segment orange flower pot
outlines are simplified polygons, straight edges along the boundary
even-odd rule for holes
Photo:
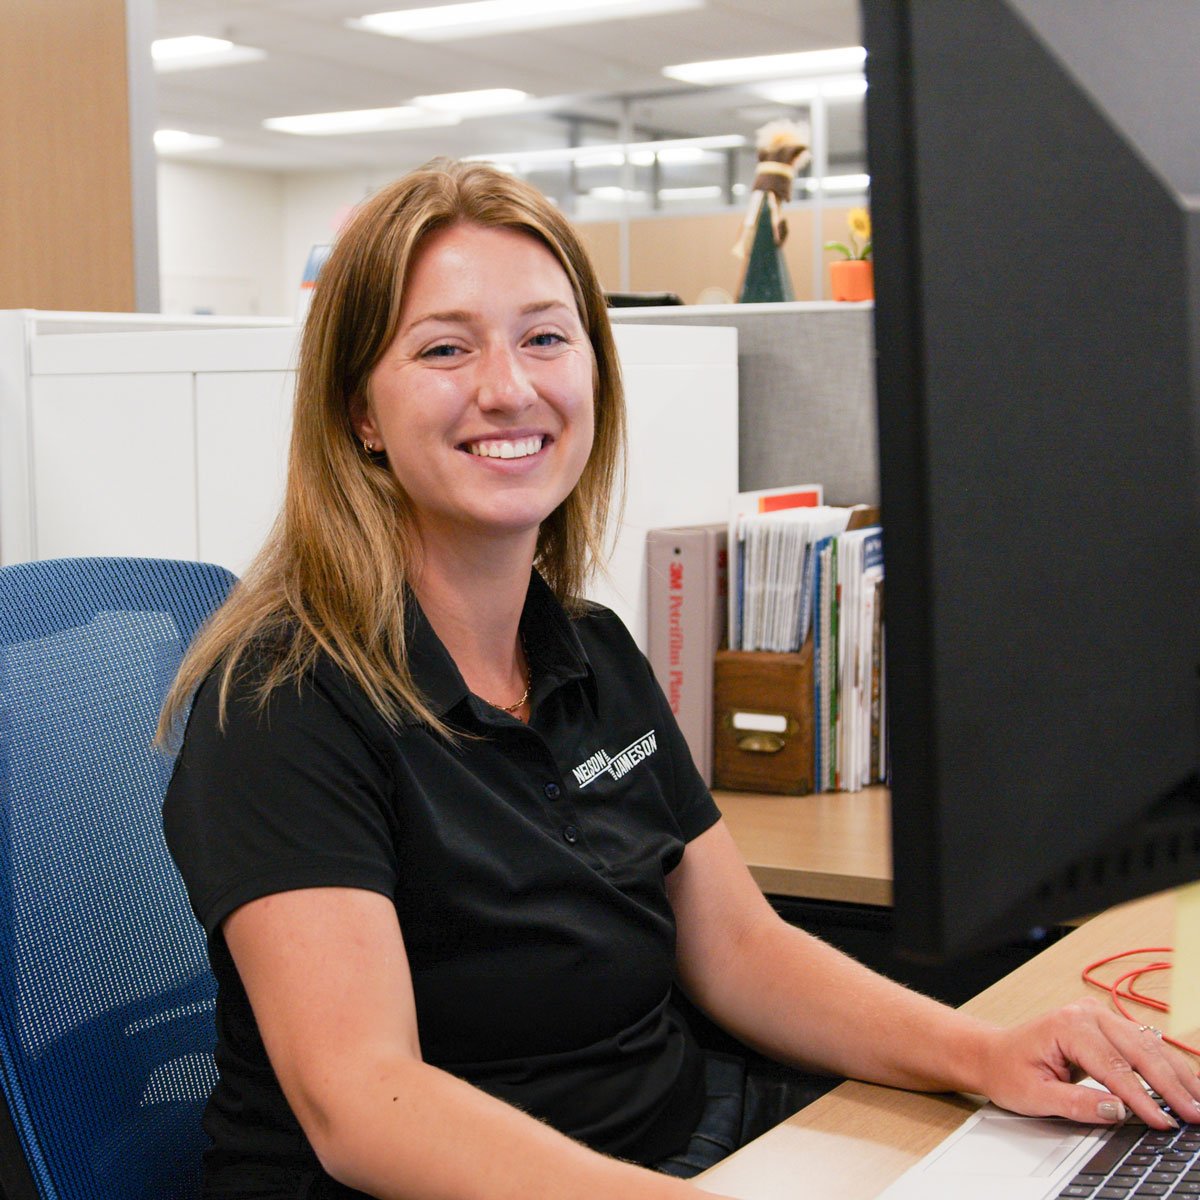
[[[830,277],[832,298],[836,301],[849,301],[856,302],[874,299],[873,264],[870,260],[841,260],[830,263]]]

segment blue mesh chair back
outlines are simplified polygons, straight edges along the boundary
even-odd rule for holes
[[[151,745],[160,706],[186,646],[234,581],[225,569],[204,564],[134,559],[65,559],[0,568],[0,1083],[10,1119],[2,1184],[5,1200],[182,1200],[200,1195],[201,1110],[214,1080],[214,988],[200,931],[162,838],[161,802],[173,763]]]

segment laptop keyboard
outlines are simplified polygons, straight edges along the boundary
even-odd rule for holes
[[[1183,1124],[1179,1130],[1158,1131],[1133,1120],[1118,1128],[1057,1196],[1093,1200],[1140,1200],[1167,1197],[1200,1197],[1200,1124]]]

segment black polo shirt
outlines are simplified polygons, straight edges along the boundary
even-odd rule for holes
[[[163,810],[167,839],[205,930],[218,986],[218,1082],[204,1119],[214,1143],[207,1162],[210,1188],[277,1181],[282,1193],[320,1169],[275,1080],[220,925],[241,904],[273,892],[324,886],[362,887],[393,898],[410,960],[423,1057],[604,1152],[650,1163],[685,1144],[704,1104],[699,1054],[671,999],[676,929],[663,882],[688,843],[720,817],[644,658],[617,617],[599,607],[571,620],[535,573],[520,622],[533,677],[531,721],[525,725],[473,696],[415,602],[410,633],[411,669],[435,713],[467,735],[450,743],[415,721],[390,729],[355,685],[326,659],[302,683],[279,687],[262,713],[243,691],[232,698],[224,734],[216,730],[216,684],[211,678],[199,691]]]

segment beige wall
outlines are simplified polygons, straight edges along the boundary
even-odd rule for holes
[[[0,0],[0,139],[3,181],[0,185],[0,308],[31,307],[96,311],[133,311],[136,307],[124,0]]]
[[[741,218],[736,212],[687,216],[634,218],[630,223],[630,290],[651,292],[674,291],[687,303],[696,303],[706,289],[719,288],[736,300],[744,264],[731,252],[741,230]],[[813,208],[796,206],[785,210],[789,233],[784,247],[796,300],[827,299],[827,289],[820,295],[813,295]],[[620,290],[620,236],[617,222],[590,222],[577,225],[591,252],[606,290]],[[847,239],[846,213],[852,205],[823,207],[821,242]],[[822,251],[822,259],[828,261],[839,256]]]

